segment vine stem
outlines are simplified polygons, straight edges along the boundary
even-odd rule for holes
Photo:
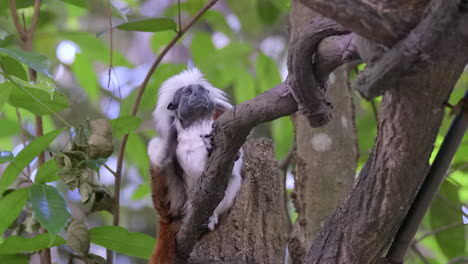
[[[13,0],[9,0],[9,4],[14,23],[17,31],[20,36],[24,50],[31,52],[33,47],[33,42],[32,42],[35,31],[37,25],[40,8],[41,0],[34,0],[34,7],[32,19],[28,30],[25,23],[22,27],[18,14],[15,1]],[[39,137],[43,135],[43,124],[41,116],[35,116],[35,136]],[[51,256],[50,247],[41,251],[41,264],[51,264]],[[40,167],[45,161],[45,155],[43,151],[38,155],[37,167]],[[29,70],[30,80],[35,82],[36,78],[36,72],[30,68]],[[46,232],[44,229],[42,232]]]
[[[195,23],[199,18],[215,4],[219,0],[211,0],[183,27],[180,29],[168,45],[163,49],[159,55],[155,60],[148,71],[143,81],[138,90],[137,96],[133,105],[131,115],[136,116],[142,97],[146,89],[148,83],[150,79],[154,72],[170,49],[174,46],[177,42]],[[118,155],[117,166],[115,177],[114,194],[114,206],[113,225],[117,226],[119,223],[120,189],[122,176],[123,162],[125,149],[128,139],[129,134],[125,134],[121,142]]]
[[[108,77],[107,87],[110,88],[111,76],[112,71],[113,67],[113,34],[112,19],[111,8],[111,4],[110,0],[107,0],[107,12],[108,20],[110,44],[109,64]],[[106,249],[106,256],[107,262],[108,264],[112,264],[113,262],[113,251],[109,249]],[[113,172],[106,164],[105,166],[109,171]],[[115,172],[114,175],[115,177]]]

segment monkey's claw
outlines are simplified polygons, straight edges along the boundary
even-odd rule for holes
[[[212,232],[215,228],[215,227],[218,223],[219,219],[218,215],[215,214],[213,215],[209,218],[208,226],[208,230],[209,228]]]

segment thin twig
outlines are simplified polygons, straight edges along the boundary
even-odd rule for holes
[[[21,24],[17,11],[15,0],[9,0],[9,5],[13,20],[15,26],[17,31],[20,36],[21,40],[22,39],[24,38],[26,33],[25,32]]]
[[[416,239],[415,239],[413,243],[418,243],[420,242],[427,237],[434,235],[438,233],[443,232],[448,230],[457,228],[465,225],[465,223],[461,222],[457,222],[459,223],[455,223],[440,227],[432,230],[423,234],[420,238]]]
[[[465,257],[460,256],[453,258],[448,261],[447,264],[465,263],[468,263],[468,257]]]
[[[26,137],[24,129],[22,125],[22,121],[21,114],[18,107],[17,109],[16,107],[16,113],[19,125],[20,126],[21,138],[23,146],[24,147],[26,147]],[[27,168],[28,175],[31,175],[30,163],[29,165],[28,163]]]
[[[114,175],[115,178],[116,176],[116,172],[111,169],[107,164],[103,164],[103,165],[110,173]]]
[[[32,39],[37,25],[40,8],[40,0],[35,0],[34,3],[34,10],[32,19],[31,24],[28,31],[28,39],[30,43],[31,46],[30,47],[32,50]]]
[[[110,59],[109,57],[110,63],[109,61],[108,80],[107,87],[110,89],[111,76],[113,67],[113,33],[112,22],[111,5],[110,0],[107,0],[107,12],[109,25],[110,49]],[[110,249],[106,249],[106,254],[107,262],[108,264],[112,264],[113,262],[113,251]],[[105,164],[104,163],[105,168],[106,168],[111,172],[114,174],[115,179],[117,179],[115,172],[114,172]],[[114,215],[114,220],[115,218],[115,213]],[[120,186],[120,182],[119,180],[119,184]],[[110,102],[109,105],[110,107]]]
[[[181,18],[181,7],[180,0],[178,0],[178,30],[180,33],[182,25]]]
[[[415,243],[414,242],[411,246],[411,249],[416,253],[414,254],[418,255],[421,260],[424,264],[430,264],[430,262],[429,261],[419,249]]]
[[[112,22],[111,5],[110,0],[107,0],[107,11],[109,26],[110,45],[110,53],[109,64],[110,62],[108,73],[108,83],[107,85],[109,89],[110,87],[111,76],[113,65],[113,33]]]
[[[168,52],[177,42],[192,25],[208,10],[218,1],[216,0],[211,0],[181,29],[167,46],[163,49],[150,68],[143,81],[139,88],[137,96],[133,105],[131,115],[134,116],[136,115],[140,102],[150,78],[164,57]],[[119,149],[117,165],[115,182],[114,197],[114,207],[115,209],[114,214],[113,225],[119,225],[119,209],[120,189],[122,173],[123,161],[124,154],[126,145],[128,138],[128,134],[124,135]]]
[[[28,51],[32,51],[34,33],[37,25],[40,8],[41,0],[34,0],[34,8],[32,20],[28,31],[26,28],[26,24],[22,27],[19,20],[15,2],[14,0],[10,0],[9,3],[16,29],[21,37],[22,42],[24,49]],[[35,115],[35,127],[36,137],[39,137],[43,135],[43,130],[42,117]],[[51,264],[51,257],[50,248],[41,251],[41,259],[43,264]],[[42,151],[38,156],[38,160],[37,167],[39,168],[45,161],[45,155]],[[29,69],[30,77],[29,75],[31,81],[36,81],[36,72],[31,68]],[[23,87],[17,84],[10,78],[8,79],[21,88]],[[22,89],[26,92],[31,95],[26,89]],[[39,103],[42,103],[38,99]],[[44,229],[43,232],[47,232]],[[36,99],[35,97],[32,98]]]

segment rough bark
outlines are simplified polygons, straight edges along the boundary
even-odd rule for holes
[[[285,84],[281,84],[252,99],[240,104],[227,111],[217,119],[214,125],[213,132],[213,140],[215,147],[208,162],[207,167],[194,191],[193,213],[187,217],[178,234],[177,243],[177,256],[176,263],[186,263],[190,253],[203,231],[202,223],[206,221],[212,213],[217,205],[221,200],[227,184],[228,174],[232,169],[233,163],[238,152],[252,128],[258,124],[270,121],[286,115],[290,115],[297,111],[297,105]]]
[[[430,60],[423,60],[401,76],[391,76],[386,80],[393,85],[385,92],[379,113],[378,132],[376,141],[370,157],[362,170],[347,202],[339,208],[313,244],[303,263],[357,263],[361,264],[376,263],[386,251],[405,215],[427,171],[429,158],[444,114],[444,104],[468,60],[468,46],[466,40],[455,30],[447,30],[443,41],[432,45]],[[411,3],[400,6],[401,9],[411,9]],[[459,28],[454,24],[453,29]]]
[[[354,119],[354,107],[352,101],[352,93],[348,85],[346,71],[343,67],[333,72],[330,77],[327,97],[333,106],[334,119],[325,126],[312,129],[303,115],[298,113],[294,115],[295,133],[297,147],[296,154],[295,189],[293,193],[294,203],[298,216],[297,220],[290,235],[288,247],[294,263],[301,263],[312,242],[323,226],[351,188],[354,178],[357,159],[357,140]],[[315,72],[317,76],[324,76],[321,72],[331,72],[326,68],[322,70],[318,65],[329,65],[331,69],[335,69],[337,65],[331,65],[322,61],[335,57],[344,58],[342,50],[348,47],[351,40],[345,41],[343,48],[337,52],[326,52],[322,50],[329,49],[330,44],[342,43],[342,38],[349,38],[350,35],[329,37],[320,43],[318,54],[327,54],[327,58],[315,57],[316,65],[310,64],[310,75]],[[298,1],[292,1],[291,25],[294,32],[310,21],[316,14]]]
[[[287,213],[284,207],[283,185],[280,178],[279,169],[274,154],[272,142],[265,139],[251,139],[244,144],[245,159],[245,165],[243,173],[244,178],[242,188],[234,206],[227,218],[223,219],[217,229],[204,235],[197,243],[191,255],[190,263],[232,263],[279,264],[284,262],[287,228]]]
[[[387,46],[391,46],[397,40],[405,36],[420,19],[422,12],[429,0],[394,0],[390,1],[372,0],[300,0],[303,4],[325,16],[331,18],[344,26],[348,29],[367,39],[376,41]]]
[[[349,34],[350,32],[330,19],[319,17],[303,25],[300,30],[295,31],[291,36],[290,46],[288,60],[288,70],[291,73],[288,77],[287,82],[291,89],[293,96],[298,103],[298,107],[301,114],[305,116],[309,124],[313,127],[319,127],[325,125],[333,118],[332,107],[325,97],[327,89],[326,80],[318,80],[314,71],[315,55],[320,42],[327,37]],[[304,60],[304,58],[310,58],[310,60]]]
[[[294,196],[294,203],[298,217],[291,234],[289,248],[296,264],[303,259],[313,240],[328,220],[340,201],[343,201],[353,184],[358,154],[357,142],[351,91],[347,84],[347,75],[345,70],[339,69],[332,74],[334,81],[330,83],[329,97],[333,105],[335,105],[334,111],[336,116],[330,123],[323,127],[316,129],[311,129],[302,115],[295,114],[294,118],[297,146]]]

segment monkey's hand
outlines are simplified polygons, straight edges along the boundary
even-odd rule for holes
[[[208,157],[210,157],[215,146],[214,147],[213,135],[211,134],[202,134],[204,135],[200,135],[204,143],[208,153]]]

